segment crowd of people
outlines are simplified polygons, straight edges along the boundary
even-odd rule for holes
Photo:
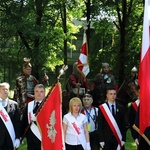
[[[62,127],[64,138],[64,150],[101,150],[99,149],[108,150],[125,150],[126,134],[126,124],[124,107],[116,101],[117,93],[118,88],[116,83],[115,78],[110,71],[110,67],[108,63],[103,63],[100,72],[95,77],[92,84],[91,89],[88,80],[83,78],[78,71],[76,67],[77,63],[73,64],[73,73],[70,75],[68,80],[70,85],[72,93],[68,105],[69,110],[62,117]],[[44,83],[48,80],[48,76],[45,75],[40,85],[39,81],[35,77],[31,75],[32,66],[29,59],[26,58],[23,67],[23,73],[16,78],[16,83],[13,100],[9,99],[8,97],[10,85],[6,82],[0,83],[0,130],[1,134],[0,139],[0,149],[5,150],[11,150],[18,149],[24,137],[26,137],[27,141],[27,150],[41,150],[41,135],[37,126],[36,119],[36,114],[41,103],[45,97],[45,90]],[[142,148],[145,146],[148,150],[150,146],[146,142],[144,138],[139,135],[140,134],[131,127],[138,122],[139,116],[138,117],[139,111],[139,99],[140,89],[137,84],[136,94],[138,99],[131,104],[129,114],[129,123],[131,128],[131,132],[137,146],[138,150],[146,150]],[[137,70],[135,67],[131,70],[132,74],[130,80],[136,84],[138,83],[137,78]],[[29,128],[26,132],[27,126]]]

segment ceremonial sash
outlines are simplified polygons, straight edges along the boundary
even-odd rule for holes
[[[132,103],[132,105],[136,112],[138,111],[138,107],[140,102],[138,98],[136,101]]]
[[[31,124],[30,128],[34,135],[41,141],[41,135],[37,126],[33,121],[32,123],[33,109],[34,105],[34,101],[30,101],[32,102],[28,103],[28,123],[30,124],[31,122]]]
[[[14,128],[11,120],[7,112],[4,108],[0,102],[0,116],[3,122],[7,129],[12,141],[14,147],[15,139],[16,137]]]
[[[118,145],[117,150],[121,150],[122,144],[121,145],[122,137],[122,136],[119,128],[116,122],[116,121],[113,116],[110,110],[107,105],[108,104],[103,104],[98,107],[101,109],[101,110],[106,120],[110,127],[118,142]]]
[[[81,144],[84,150],[86,150],[86,140],[83,139],[81,134],[80,129],[78,125],[78,122],[74,119],[76,118],[70,117],[69,118],[69,114],[67,119],[68,121],[71,125],[73,129]]]

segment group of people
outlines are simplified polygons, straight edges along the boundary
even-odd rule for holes
[[[40,132],[35,132],[39,130],[36,124],[36,114],[41,103],[44,100],[45,96],[45,88],[43,84],[48,80],[48,76],[46,75],[45,75],[41,84],[39,82],[35,77],[31,75],[32,66],[29,58],[25,58],[24,60],[25,62],[23,66],[23,72],[17,77],[16,82],[16,86],[14,92],[14,96],[13,100],[9,99],[9,92],[10,84],[6,82],[0,83],[0,134],[1,132],[0,141],[0,149],[3,150],[11,150],[18,149],[24,137],[26,137],[27,141],[27,149],[30,150],[41,150],[41,143]]]
[[[126,128],[125,119],[124,108],[115,101],[116,99],[116,95],[117,95],[115,87],[111,87],[106,89],[106,95],[107,101],[97,107],[92,106],[93,100],[92,95],[89,93],[84,94],[82,98],[74,97],[70,100],[69,105],[69,112],[65,115],[63,117],[63,127],[65,144],[66,150],[99,150],[101,146],[104,150],[111,150],[124,149],[124,145],[126,140]]]
[[[99,150],[101,146],[102,150],[113,150],[124,149],[124,145],[126,140],[126,127],[124,109],[121,105],[116,102],[117,91],[117,87],[114,76],[110,72],[110,67],[108,63],[102,63],[102,69],[98,75],[97,74],[93,81],[92,89],[90,89],[90,85],[87,80],[80,75],[76,69],[76,62],[73,67],[73,74],[69,78],[69,82],[72,87],[73,95],[69,102],[69,112],[63,115],[63,120],[62,124],[63,130],[65,150]],[[14,93],[14,99],[12,100],[8,98],[9,90],[9,84],[5,82],[0,84],[0,130],[1,134],[0,139],[0,149],[5,150],[13,150],[18,148],[24,137],[26,137],[27,141],[27,150],[41,150],[41,136],[38,130],[36,122],[36,114],[41,103],[45,97],[45,90],[44,83],[49,79],[45,74],[43,81],[39,85],[39,81],[33,76],[31,74],[32,67],[30,63],[30,59],[26,58],[23,67],[23,73],[17,77],[16,81],[16,85]],[[97,93],[96,97],[93,96],[95,91]],[[138,138],[135,138],[136,143]]]

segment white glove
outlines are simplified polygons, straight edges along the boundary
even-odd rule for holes
[[[135,139],[136,146],[137,145],[139,145],[139,143],[138,139]]]
[[[103,148],[104,148],[105,142],[100,142],[100,146]]]
[[[14,145],[15,148],[18,148],[20,145],[20,140],[18,139],[16,139]]]
[[[124,141],[121,141],[121,142],[122,147],[125,143]]]
[[[36,118],[35,114],[32,114],[31,117],[31,119],[33,122],[36,121],[37,116]]]
[[[91,150],[90,143],[91,142],[87,142],[86,145],[86,150]]]

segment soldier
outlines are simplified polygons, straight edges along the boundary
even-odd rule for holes
[[[76,61],[73,65],[73,72],[69,77],[69,83],[73,93],[73,96],[71,97],[75,97],[76,96],[82,98],[84,94],[88,91],[90,91],[90,86],[88,81],[82,77],[82,76],[77,69],[77,63]]]
[[[109,87],[114,87],[117,91],[117,87],[116,82],[114,77],[110,72],[110,67],[108,63],[102,63],[102,69],[99,74],[96,75],[93,81],[93,86],[92,84],[93,91],[92,89],[93,93],[92,91],[93,98],[94,102],[93,100],[93,105],[97,107],[101,104],[105,102],[106,98],[106,89]]]
[[[131,69],[131,73],[130,78],[128,81],[129,83],[132,82],[137,86],[138,86],[138,70],[135,66]]]
[[[14,100],[18,102],[20,110],[20,115],[22,116],[23,111],[27,103],[31,102],[34,98],[34,88],[39,82],[32,74],[31,76],[32,66],[30,62],[30,59],[28,58],[24,58],[25,64],[23,66],[23,73],[20,74],[16,79],[16,84],[14,92]],[[43,84],[48,80],[48,76],[46,75],[45,75],[43,80],[42,83]]]

